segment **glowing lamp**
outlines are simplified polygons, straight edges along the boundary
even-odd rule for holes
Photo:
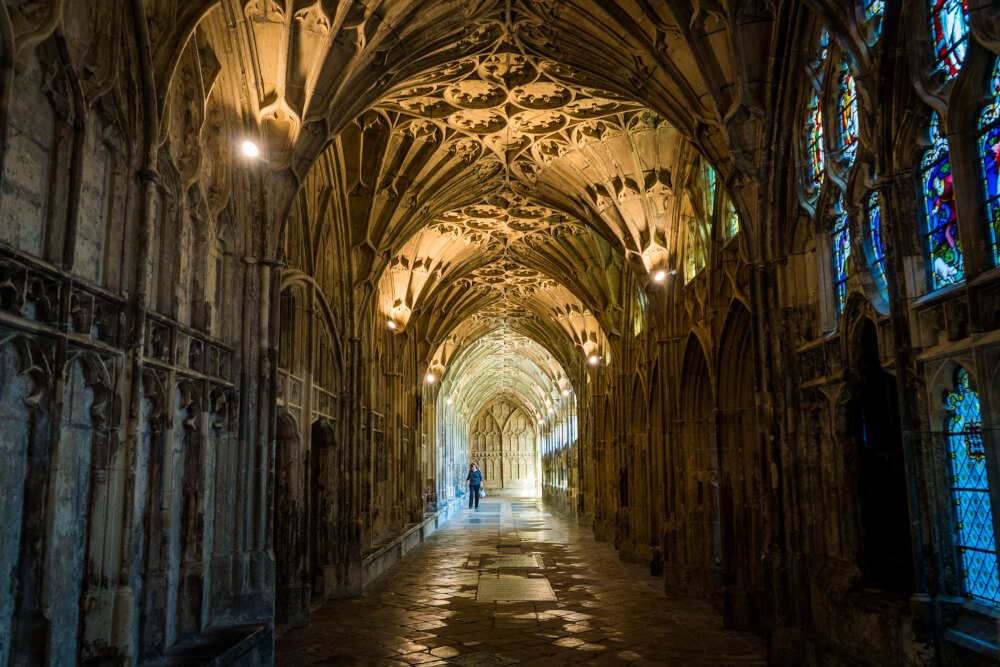
[[[397,328],[397,324],[393,320],[389,320],[387,323],[387,327],[391,330],[395,330]]]
[[[599,357],[595,354],[589,356],[588,360],[591,365],[597,365],[599,362]]]
[[[248,140],[243,142],[242,147],[243,152],[246,156],[251,158],[259,156],[259,147],[253,142]]]
[[[433,374],[429,373],[426,376],[426,381],[429,383],[433,383],[436,381],[436,377]]]
[[[663,282],[666,278],[667,274],[666,271],[661,269],[655,273],[653,277],[654,281],[659,282]]]
[[[453,405],[454,401],[450,396],[446,401],[447,405]]]
[[[563,396],[569,396],[570,392],[569,389],[563,389],[561,393],[562,393]]]

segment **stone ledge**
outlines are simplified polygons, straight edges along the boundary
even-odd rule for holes
[[[374,552],[364,557],[362,564],[362,590],[372,583],[406,555],[410,551],[435,532],[442,523],[448,519],[458,506],[460,498],[455,498],[441,505],[438,511],[428,515],[421,521],[404,529],[402,533],[394,538]]]

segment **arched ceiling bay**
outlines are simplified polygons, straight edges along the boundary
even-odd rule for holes
[[[567,400],[562,391],[570,389],[571,385],[560,364],[549,351],[532,338],[505,326],[497,326],[469,340],[463,347],[452,349],[450,362],[442,376],[439,396],[456,404],[460,417],[470,419],[485,406],[503,397],[510,397],[536,419],[544,419]]]
[[[233,102],[256,121],[269,167],[303,175],[295,206],[297,245],[317,269],[339,264],[337,283],[351,291],[356,329],[361,314],[374,314],[416,338],[426,361],[466,322],[490,312],[506,326],[513,312],[545,323],[524,334],[549,347],[558,335],[577,350],[576,362],[595,351],[606,354],[606,340],[622,331],[622,286],[647,284],[654,273],[678,266],[679,207],[674,203],[700,150],[719,166],[723,179],[746,167],[748,134],[733,134],[731,123],[757,108],[759,73],[732,56],[749,34],[771,30],[767,9],[666,2],[654,6],[642,1],[518,0],[468,2],[293,0],[226,0],[205,15],[204,26],[237,25],[241,40],[221,68],[238,61],[248,77],[247,100]]]
[[[396,91],[448,64],[493,53],[498,39],[515,43],[521,51],[541,60],[548,74],[581,87],[611,91],[657,111],[696,142],[726,176],[730,162],[744,173],[752,173],[755,137],[744,126],[748,118],[760,117],[769,61],[759,53],[761,45],[771,44],[775,27],[773,2],[648,2],[644,0],[266,0],[147,0],[145,4],[156,79],[163,103],[181,53],[195,42],[201,51],[212,40],[190,38],[195,31],[221,33],[230,44],[214,56],[243,83],[229,88],[226,103],[259,127],[268,155],[278,169],[290,166],[302,177],[328,142],[389,91]]]

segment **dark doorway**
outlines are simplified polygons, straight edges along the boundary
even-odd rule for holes
[[[304,474],[305,456],[295,419],[283,408],[279,408],[274,468],[275,472],[275,498],[273,546],[275,559],[275,623],[277,627],[304,627],[309,621],[309,591],[305,584],[306,554],[304,515]]]
[[[906,595],[912,593],[912,558],[906,483],[899,418],[897,389],[895,377],[884,371],[880,362],[876,329],[871,321],[867,320],[859,326],[857,341],[857,365],[858,383],[855,397],[854,422],[855,437],[859,448],[859,489],[861,522],[863,586],[880,588]]]

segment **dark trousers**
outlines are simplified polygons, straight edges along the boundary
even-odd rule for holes
[[[474,505],[477,510],[479,505],[480,493],[480,486],[470,486],[469,508],[473,508]]]

